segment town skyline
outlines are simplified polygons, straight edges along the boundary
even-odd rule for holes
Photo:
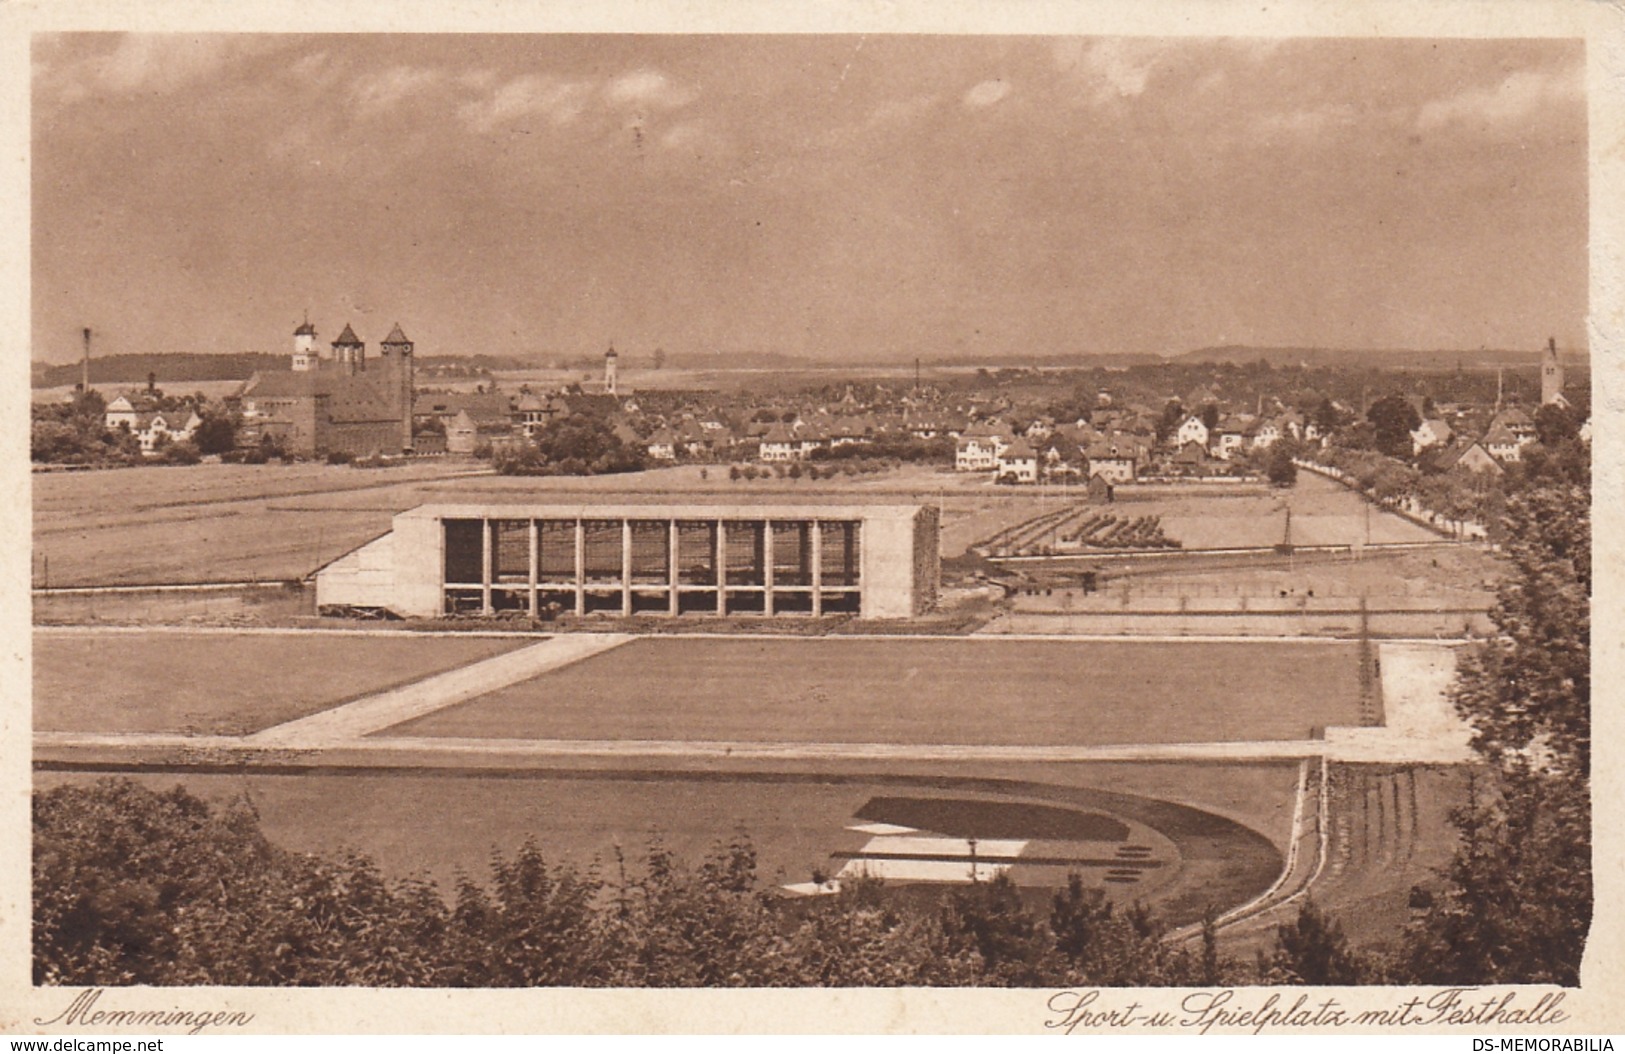
[[[1588,272],[1584,48],[1580,41],[1213,39],[841,36],[356,36],[59,34],[35,41],[33,358],[72,361],[84,325],[97,333],[97,355],[283,350],[306,310],[325,336],[350,322],[368,343],[402,320],[426,354],[576,355],[615,346],[634,353],[768,352],[850,365],[879,360],[1173,354],[1218,345],[1400,349],[1584,347]]]

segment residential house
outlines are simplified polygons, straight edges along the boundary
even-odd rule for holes
[[[1210,442],[1214,455],[1221,460],[1229,460],[1232,455],[1244,450],[1247,434],[1253,421],[1242,415],[1227,415],[1222,417],[1210,434]]]
[[[1454,434],[1448,422],[1441,418],[1425,419],[1411,433],[1413,455],[1419,455],[1424,449],[1449,443]]]
[[[1037,453],[1024,438],[1016,437],[997,456],[997,479],[1012,479],[1020,483],[1036,483],[1038,479],[1038,466]]]
[[[1176,446],[1181,449],[1192,443],[1197,443],[1206,449],[1210,444],[1210,431],[1200,416],[1193,414],[1186,417],[1174,434],[1174,441]]]
[[[758,459],[765,462],[780,462],[800,459],[801,441],[794,434],[789,425],[782,422],[772,422],[760,436]]]
[[[957,440],[955,467],[957,471],[989,471],[997,468],[999,456],[1009,444],[1008,435],[1001,427],[988,422],[979,422],[968,427]]]
[[[653,460],[662,461],[676,461],[678,450],[676,437],[670,429],[662,427],[656,430],[649,438],[645,446],[648,457]]]
[[[1471,471],[1500,475],[1504,471],[1501,465],[1480,443],[1465,436],[1457,436],[1455,440],[1443,446],[1430,448],[1421,455],[1419,464],[1423,471],[1431,473],[1442,473],[1458,467]]]
[[[189,407],[176,410],[137,412],[135,424],[130,430],[138,439],[143,453],[152,453],[168,443],[190,440],[201,422],[199,415]]]
[[[137,429],[138,414],[150,412],[156,408],[158,401],[143,393],[123,392],[105,405],[104,424],[109,431],[114,431],[126,426],[133,434]]]
[[[1506,424],[1498,422],[1492,424],[1481,442],[1484,449],[1497,460],[1504,463],[1515,462],[1521,460],[1521,450],[1524,445]]]
[[[1084,476],[1088,461],[1079,446],[1064,430],[1059,429],[1034,444],[1038,459],[1039,475],[1044,478],[1053,479],[1075,478]]]
[[[1136,478],[1141,450],[1138,444],[1127,441],[1124,437],[1102,437],[1087,447],[1087,472],[1092,477],[1098,477],[1111,484],[1132,482]]]
[[[1511,406],[1500,411],[1492,418],[1486,434],[1498,427],[1505,428],[1521,446],[1536,441],[1537,431],[1533,419],[1525,412],[1517,406]]]

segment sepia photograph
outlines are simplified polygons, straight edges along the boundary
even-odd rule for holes
[[[1596,960],[1591,733],[1592,439],[1607,423],[1603,361],[1624,300],[1596,303],[1596,213],[1621,191],[1596,182],[1597,11],[1557,3],[1548,29],[1442,20],[1406,34],[1285,20],[1098,33],[984,16],[967,31],[716,24],[312,27],[43,24],[7,34],[26,61],[26,172],[14,365],[28,356],[28,470],[17,467],[17,659],[6,708],[22,839],[9,934],[28,1010],[0,1026],[15,1033],[343,1031],[300,1000],[430,989],[527,1009],[525,1031],[646,1030],[565,997],[580,990],[860,989],[860,1009],[929,1001],[937,1030],[1559,1033],[1607,1030]],[[790,1031],[913,1031],[902,1011],[835,1017],[803,1003]],[[423,1030],[483,1031],[459,1003]],[[390,1001],[353,1029],[387,1032]]]

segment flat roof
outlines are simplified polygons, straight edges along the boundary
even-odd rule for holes
[[[714,520],[907,519],[932,506],[885,504],[673,504],[653,502],[639,504],[488,502],[472,503],[424,504],[400,513],[397,518],[460,519],[464,518],[611,519],[656,520],[673,519]]]

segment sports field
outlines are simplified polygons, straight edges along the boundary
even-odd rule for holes
[[[38,731],[248,733],[329,708],[339,703],[511,650],[532,640],[468,637],[216,634],[65,634],[35,632],[33,724]]]
[[[1358,651],[1353,643],[1085,642],[981,639],[712,639],[641,639],[599,656],[389,729],[381,735],[561,739],[692,740],[1011,745],[1089,745],[1309,738],[1316,726],[1359,723]]]
[[[328,853],[351,848],[373,857],[388,876],[426,875],[448,893],[460,873],[481,882],[493,851],[512,852],[533,835],[547,858],[615,875],[617,846],[635,876],[655,838],[686,863],[697,864],[714,845],[743,833],[758,851],[758,874],[766,885],[805,883],[818,871],[827,877],[852,864],[923,869],[940,881],[964,881],[971,867],[967,838],[977,838],[979,867],[1005,864],[1018,885],[1040,891],[1062,885],[1071,869],[1115,896],[1154,903],[1163,917],[1177,923],[1196,919],[1207,904],[1233,905],[1261,892],[1281,870],[1281,845],[1220,811],[1163,800],[1158,792],[1188,800],[1206,788],[1219,800],[1239,791],[1267,829],[1266,802],[1290,812],[1295,766],[1092,765],[1030,778],[906,777],[830,773],[574,772],[491,774],[434,772],[227,776],[152,772],[135,777],[156,789],[182,783],[193,793],[215,801],[244,794],[255,805],[267,836],[286,849]],[[37,772],[40,788],[95,778],[91,773]],[[913,834],[885,833],[905,825]]]

